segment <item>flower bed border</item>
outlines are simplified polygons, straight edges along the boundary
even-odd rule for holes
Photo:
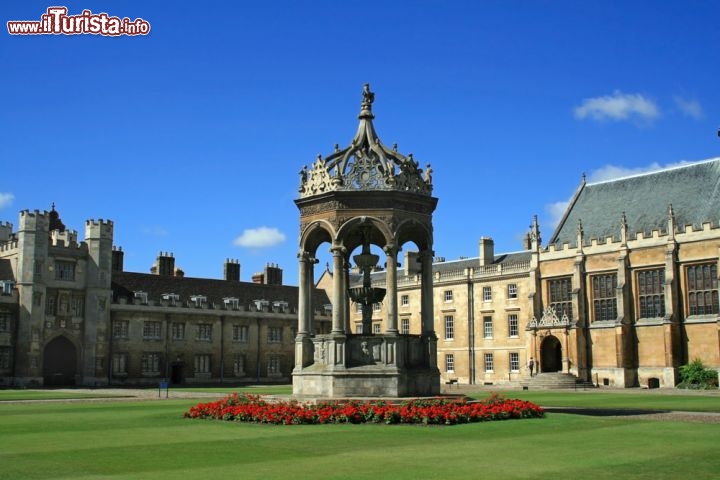
[[[370,401],[349,400],[345,401],[324,401],[314,404],[295,401],[269,401],[260,396],[234,393],[221,400],[197,404],[184,413],[185,418],[204,419],[288,425],[301,424],[337,424],[348,423],[353,424],[368,423],[442,425],[451,425],[486,421],[544,417],[544,410],[533,403],[517,399],[506,399],[495,394],[483,400],[471,401],[442,397],[409,400],[398,403],[391,403],[382,400]]]

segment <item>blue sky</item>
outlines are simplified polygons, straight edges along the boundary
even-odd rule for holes
[[[593,181],[719,156],[720,2],[607,1],[599,2],[562,1],[268,2],[207,2],[75,1],[48,3],[33,1],[3,1],[0,43],[0,219],[17,225],[19,210],[48,210],[54,201],[65,224],[83,238],[85,219],[113,219],[116,244],[125,250],[125,270],[147,272],[160,251],[172,252],[187,276],[221,278],[224,258],[239,259],[244,281],[270,261],[284,267],[286,283],[297,284],[298,211],[295,205],[300,167],[332,151],[334,144],[347,145],[355,133],[363,83],[369,82],[375,94],[375,126],[382,141],[432,167],[438,206],[434,217],[436,254],[450,259],[476,255],[479,236],[494,237],[497,252],[517,251],[534,214],[538,214],[543,238],[548,239],[565,204],[578,186],[583,172]],[[70,15],[84,11],[149,21],[152,31],[147,36],[53,35],[9,35],[5,23],[16,20],[38,20],[53,5],[67,6]]]

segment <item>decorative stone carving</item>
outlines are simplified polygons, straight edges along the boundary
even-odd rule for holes
[[[528,328],[542,328],[565,327],[570,326],[570,321],[565,312],[559,319],[556,312],[553,307],[548,307],[544,309],[541,319],[538,321],[533,317],[528,324]]]

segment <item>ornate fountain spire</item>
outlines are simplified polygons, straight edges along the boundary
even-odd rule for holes
[[[355,135],[348,146],[342,150],[336,145],[333,152],[323,159],[320,155],[309,169],[305,166],[300,172],[300,186],[299,190],[301,198],[317,195],[331,191],[376,190],[399,190],[405,192],[430,196],[432,192],[432,169],[428,163],[425,174],[411,153],[404,155],[398,152],[396,144],[391,149],[383,144],[374,129],[372,107],[376,94],[370,90],[370,86],[367,82],[363,87],[361,109],[358,117],[360,121]]]

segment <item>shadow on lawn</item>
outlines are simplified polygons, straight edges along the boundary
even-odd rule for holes
[[[543,407],[546,413],[560,413],[593,416],[634,416],[654,414],[669,413],[669,410],[628,409],[606,409],[587,408],[565,407]]]

